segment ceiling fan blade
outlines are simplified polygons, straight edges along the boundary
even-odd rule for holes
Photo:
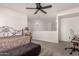
[[[48,13],[41,9],[39,10],[43,12],[43,13],[47,14]]]
[[[37,9],[35,8],[25,8],[28,9]]]
[[[45,6],[40,9],[42,9],[51,8],[53,6],[51,5],[47,5],[49,6]]]
[[[40,10],[38,10],[33,14],[38,14],[36,13]]]

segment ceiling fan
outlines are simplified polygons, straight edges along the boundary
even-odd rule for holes
[[[47,12],[42,9],[45,9],[53,7],[51,6],[53,5],[44,6],[44,7],[40,4],[42,3],[36,3],[36,8],[25,8],[28,9],[37,9],[35,13],[33,14],[36,14],[40,11],[44,13],[45,14],[47,14]]]

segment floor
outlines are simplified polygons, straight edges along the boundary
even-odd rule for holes
[[[36,43],[41,45],[41,52],[39,56],[78,56],[78,52],[73,52],[73,54],[72,55],[68,54],[72,51],[68,49],[69,50],[65,50],[66,47],[69,47],[73,45],[69,43],[71,42],[63,42],[57,43],[53,43],[42,41],[36,40],[32,40],[32,42]]]

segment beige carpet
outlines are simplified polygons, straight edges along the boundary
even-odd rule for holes
[[[74,52],[72,55],[68,54],[72,51],[68,49],[69,50],[65,50],[65,47],[69,47],[73,44],[71,44],[67,42],[61,42],[57,44],[56,43],[52,43],[43,41],[36,40],[32,40],[32,42],[36,43],[41,45],[41,52],[39,56],[78,56],[78,52]]]

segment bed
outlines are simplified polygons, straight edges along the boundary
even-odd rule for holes
[[[22,30],[16,30],[11,27],[7,26],[2,26],[4,27],[0,27],[0,56],[26,56],[24,55],[28,56],[39,55],[41,48],[42,47],[38,44],[32,43],[31,40],[31,35],[27,35],[25,36],[23,32],[23,28]]]

